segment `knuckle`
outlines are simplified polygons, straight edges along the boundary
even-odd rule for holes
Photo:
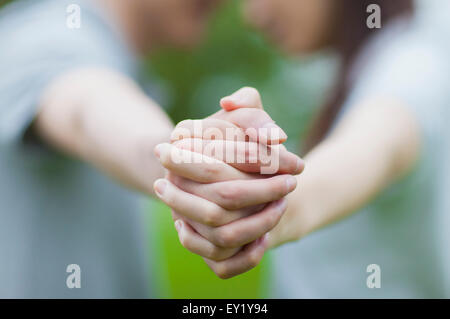
[[[204,217],[204,223],[208,226],[213,227],[217,227],[221,225],[222,221],[222,212],[218,209],[209,209],[206,213]]]
[[[187,119],[180,121],[176,126],[175,128],[179,128],[181,127],[185,128],[187,127],[191,127],[193,123],[193,120],[191,119]]]
[[[179,187],[185,182],[185,180],[179,176],[174,174],[170,172],[169,172],[166,177],[166,179],[176,186]]]
[[[203,169],[204,171],[204,175],[207,180],[210,181],[214,180],[215,176],[217,176],[220,172],[221,171],[217,165],[211,164],[205,164]]]
[[[222,146],[220,140],[204,140],[204,146],[202,152],[206,155],[213,155],[215,150]]]
[[[183,140],[183,139],[191,137],[192,133],[192,128],[194,124],[193,120],[183,120],[177,124],[172,132],[170,137],[171,141]]]
[[[262,117],[268,118],[272,119],[271,118],[268,113],[264,110],[260,109],[253,109],[252,112],[254,112],[254,115],[258,115]]]
[[[245,109],[246,111],[244,115],[243,113],[243,118],[248,121],[255,121],[259,123],[269,122],[272,121],[271,117],[269,116],[267,112],[261,109],[253,108],[251,109]]]
[[[237,209],[241,206],[239,206],[240,202],[240,195],[243,191],[236,185],[227,184],[223,185],[220,185],[220,188],[218,188],[217,192],[221,206],[227,209],[234,210],[232,209]]]
[[[253,95],[259,98],[260,98],[260,94],[258,90],[256,88],[248,86],[245,86],[243,89],[247,91],[248,93]]]
[[[248,257],[248,261],[249,267],[253,268],[257,266],[258,265],[260,261],[262,256],[257,252],[252,252]]]
[[[218,230],[217,236],[216,234],[216,239],[219,246],[227,248],[231,248],[235,247],[236,243],[236,233],[232,228],[228,227],[223,227]]]
[[[231,277],[227,267],[223,264],[217,264],[214,269],[213,268],[215,274],[221,279],[228,279]]]
[[[188,138],[185,138],[178,140],[173,143],[173,145],[177,147],[182,149],[189,150],[192,148],[192,139]]]
[[[212,260],[217,261],[221,260],[221,249],[216,246],[213,245],[207,250],[206,255],[208,256],[204,256],[207,258]]]

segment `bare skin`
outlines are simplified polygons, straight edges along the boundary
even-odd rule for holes
[[[153,154],[154,147],[163,142],[169,142],[173,125],[159,105],[143,93],[135,82],[114,70],[93,68],[76,68],[68,71],[57,78],[44,90],[33,128],[42,139],[56,148],[95,166],[99,169],[130,188],[152,195],[154,191],[153,184],[157,179],[160,183],[165,171],[158,163],[158,158],[164,162],[164,148]],[[225,201],[207,205],[210,209],[210,214],[195,214],[194,207],[200,207],[199,212],[205,207],[204,199],[188,194],[184,197],[192,210],[179,209],[180,213],[185,213],[184,218],[191,220],[191,224],[204,229],[204,235],[233,246],[243,245],[242,241],[229,243],[227,237],[250,224],[255,225],[247,230],[246,243],[253,242],[275,226],[286,209],[284,197],[295,188],[296,184],[291,175],[300,173],[304,163],[296,156],[281,147],[281,153],[280,176],[269,179],[261,179],[256,189],[272,195],[265,198],[259,197],[243,204],[253,206],[245,209]],[[195,44],[202,35],[208,11],[199,6],[204,0],[141,0],[125,1],[98,0],[110,12],[125,33],[130,44],[138,54],[147,54],[155,47],[166,45],[184,47]],[[280,144],[288,137],[262,109],[243,110],[239,109],[232,112],[220,111],[207,119],[220,128],[220,123],[227,126],[256,128],[269,127],[279,131],[276,139],[269,136],[270,144]],[[185,165],[177,169],[175,165],[170,167],[180,175],[171,177],[164,189],[157,181],[155,189],[158,196],[165,194],[165,200],[175,205],[179,203],[177,181],[181,181],[182,169],[190,169],[191,178],[197,173],[195,165]],[[244,187],[241,183],[242,178],[252,179],[251,175],[231,166],[224,175],[228,180],[225,189],[236,189]],[[208,227],[226,224],[245,216],[243,222],[219,232],[210,232]],[[255,241],[253,249],[248,249],[242,258],[249,256],[256,260],[255,254],[262,251],[261,241]],[[218,169],[209,171],[202,178],[211,178],[215,172],[229,166],[224,164]],[[247,170],[259,171],[259,162],[248,166]],[[229,257],[235,248],[231,247],[222,257]],[[260,141],[261,137],[255,134],[253,143]],[[221,2],[208,0],[208,9],[214,3]],[[160,19],[150,19],[154,14],[160,15]],[[185,121],[183,125],[189,126],[190,121]],[[256,100],[248,100],[251,105]],[[256,90],[248,89],[255,94]],[[272,203],[278,199],[278,204]]]
[[[249,244],[247,233],[251,227],[246,216],[224,225],[211,225],[206,228],[185,217],[187,212],[175,212],[174,217],[180,240],[184,247],[203,257],[210,268],[221,278],[229,278],[247,271],[258,264],[266,249],[300,239],[318,229],[345,217],[366,204],[383,189],[412,168],[419,155],[422,134],[415,118],[401,100],[383,96],[370,96],[358,102],[353,112],[347,113],[334,130],[305,157],[306,168],[302,175],[296,177],[299,186],[287,196],[287,209],[277,224],[266,233],[267,229],[261,230],[259,238]],[[333,31],[336,27],[335,12],[341,9],[334,0],[246,0],[244,9],[248,21],[263,32],[284,51],[291,54],[308,54],[332,45]],[[177,180],[179,189],[220,205],[224,197],[242,211],[249,210],[247,203],[259,202],[256,186],[260,178],[252,184],[246,179],[246,192],[220,187],[220,180],[198,186],[191,171],[192,180]],[[263,107],[259,95],[244,89],[240,94],[234,94],[221,100],[221,107],[231,113],[240,108],[250,109]],[[170,170],[171,165],[163,163]],[[196,170],[201,175],[201,167]],[[176,174],[186,174],[179,170]],[[178,207],[183,207],[183,203],[178,203]]]
[[[47,88],[41,100],[41,106],[35,122],[35,128],[42,138],[49,143],[62,150],[94,165],[106,173],[128,186],[145,193],[152,193],[152,185],[154,180],[163,175],[163,169],[158,165],[152,150],[155,145],[168,140],[172,126],[170,121],[166,115],[156,103],[145,95],[131,80],[111,70],[89,68],[70,71],[54,81],[52,85]]]
[[[171,197],[164,192],[158,194],[162,200],[174,210],[175,226],[178,230],[180,241],[185,248],[202,256],[213,271],[221,278],[229,278],[249,270],[258,264],[266,250],[288,242],[298,240],[320,228],[347,216],[367,203],[383,189],[412,168],[419,155],[421,135],[416,119],[402,103],[394,99],[374,98],[360,101],[361,106],[346,115],[332,133],[306,156],[306,168],[303,174],[296,177],[297,181],[282,180],[283,175],[265,179],[273,184],[272,193],[278,184],[278,189],[289,188],[289,183],[300,185],[288,195],[286,201],[281,196],[269,195],[266,189],[260,187],[259,183],[261,179],[250,180],[243,175],[238,184],[235,180],[235,188],[228,188],[225,182],[231,178],[239,178],[238,175],[225,174],[222,179],[199,183],[194,180],[208,169],[207,165],[177,167],[176,174],[190,176],[191,179],[178,179],[174,183],[166,181],[169,192],[175,192]],[[214,223],[200,223],[188,215],[194,212],[200,216],[207,216],[214,211]],[[230,202],[241,213],[230,216],[228,210],[211,210],[212,204],[223,208]],[[253,210],[257,204],[263,203],[269,198],[274,202],[256,214]],[[170,157],[166,157],[161,163],[173,173],[175,164],[170,162]],[[255,216],[271,219],[266,228],[259,224]],[[192,201],[192,195],[204,201],[202,205],[191,206],[187,203]],[[271,216],[265,212],[279,209],[279,214],[275,213]],[[159,180],[154,186],[158,189],[161,185]],[[286,205],[287,209],[283,215],[282,210]],[[254,107],[262,105],[260,101]],[[225,169],[234,169],[231,165]]]
[[[285,215],[285,219],[274,229],[269,238],[269,247],[274,247],[286,242],[300,239],[314,231],[338,220],[346,217],[368,203],[379,193],[389,185],[410,170],[414,165],[420,153],[421,133],[417,120],[410,110],[404,106],[402,102],[394,99],[375,98],[361,101],[361,106],[348,114],[330,136],[311,151],[305,158],[308,168],[298,181],[299,185],[298,191],[294,191],[289,197],[290,206]],[[330,159],[333,159],[333,165],[330,165]]]
[[[39,111],[36,117],[34,127],[36,131],[44,140],[58,148],[92,164],[131,188],[150,194],[154,193],[152,183],[165,172],[158,164],[152,150],[159,142],[168,141],[173,125],[159,105],[144,94],[135,82],[114,70],[90,68],[70,70],[55,79],[42,93]],[[134,0],[128,1],[96,0],[98,5],[109,13],[125,36],[129,44],[139,56],[148,54],[155,48],[165,45],[179,47],[194,46],[201,38],[210,13],[222,1],[212,0],[206,9],[199,6],[204,0]],[[156,15],[161,19],[151,19]],[[153,30],[165,30],[158,33]]]

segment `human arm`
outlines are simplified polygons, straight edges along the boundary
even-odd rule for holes
[[[296,179],[289,174],[299,174],[304,169],[303,161],[280,145],[268,145],[256,144],[261,149],[278,147],[280,152],[271,152],[271,160],[278,163],[278,175],[265,175],[253,174],[261,169],[260,153],[253,164],[231,162],[226,158],[217,158],[211,163],[194,160],[202,158],[199,150],[186,157],[192,150],[192,139],[200,140],[200,145],[217,145],[221,150],[223,145],[231,144],[232,152],[248,160],[248,156],[241,156],[239,148],[232,148],[237,144],[229,141],[202,139],[201,134],[195,134],[194,121],[181,122],[173,132],[179,132],[179,126],[190,131],[183,139],[175,139],[172,144],[160,144],[155,151],[162,164],[170,171],[166,179],[157,181],[155,185],[156,193],[173,211],[173,215],[182,245],[191,251],[204,257],[208,264],[219,277],[228,278],[251,269],[258,264],[266,248],[265,234],[275,226],[280,219],[286,207],[286,201],[282,198],[296,187]],[[227,126],[238,125],[237,129],[266,127],[274,122],[261,109],[260,97],[256,90],[249,88],[243,88],[230,97],[242,99],[240,105],[244,105],[248,108],[215,113],[222,119],[217,122],[217,116],[201,121],[203,128],[209,128],[214,125],[220,130]],[[248,146],[254,140],[259,140],[259,136],[244,143]],[[180,159],[192,159],[188,164]],[[179,151],[180,144],[184,144],[183,151]],[[222,99],[222,106],[229,99]],[[280,142],[272,140],[273,144]]]
[[[71,70],[54,79],[45,89],[41,98],[33,129],[47,142],[64,151],[92,164],[128,186],[145,193],[153,193],[153,183],[157,178],[162,177],[164,173],[153,154],[153,148],[159,143],[169,140],[172,125],[169,119],[157,104],[145,95],[131,79],[117,72],[104,68],[81,68]]]
[[[329,136],[305,156],[307,167],[298,182],[300,187],[288,196],[289,206],[280,222],[269,235],[269,247],[277,246],[283,243],[300,239],[314,231],[349,215],[365,205],[387,186],[410,170],[420,155],[422,134],[415,114],[398,100],[394,99],[377,98],[364,100],[345,115]]]
[[[287,210],[275,227],[270,231],[266,239],[266,248],[274,247],[286,242],[297,240],[322,227],[348,215],[365,204],[390,183],[408,171],[417,159],[420,149],[421,132],[414,114],[407,108],[395,99],[373,99],[365,101],[346,114],[332,133],[311,152],[307,155],[305,172],[297,178],[298,188],[288,195]],[[186,248],[205,257],[205,252],[218,251],[213,237],[208,241],[198,235],[191,225],[183,223],[179,231],[180,240]],[[227,278],[249,270],[236,266],[243,263],[239,254],[231,255],[237,251],[230,251],[231,259],[222,255],[218,258],[204,258],[209,265],[221,278]],[[260,260],[256,258],[249,258],[254,266]],[[245,198],[256,197],[258,192],[250,195],[247,191]],[[235,192],[233,200],[239,201],[239,192]],[[213,202],[218,200],[208,195]],[[200,246],[204,247],[202,252]]]

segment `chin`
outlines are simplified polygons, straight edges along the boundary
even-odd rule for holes
[[[186,39],[179,40],[175,42],[173,42],[172,46],[183,50],[192,50],[194,49],[201,43],[201,39],[190,39],[186,38]]]
[[[204,39],[204,35],[205,34],[196,32],[197,33],[190,33],[180,34],[173,37],[172,37],[171,45],[182,49],[193,49],[200,44]]]
[[[299,41],[288,41],[288,39],[277,37],[268,37],[269,42],[273,45],[277,47],[279,49],[285,54],[290,55],[304,55],[309,54],[316,50],[314,46],[309,43],[307,43]]]
[[[323,47],[320,43],[314,42],[299,41],[297,42],[286,42],[282,44],[281,45],[282,51],[288,54],[293,55],[308,55],[316,53],[316,52],[321,50]]]

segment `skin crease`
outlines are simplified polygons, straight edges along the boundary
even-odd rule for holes
[[[157,103],[145,95],[134,81],[110,69],[88,68],[79,68],[70,70],[53,80],[43,92],[39,103],[40,107],[33,127],[45,141],[62,150],[86,161],[130,187],[146,193],[153,193],[153,182],[164,175],[164,171],[153,155],[153,148],[160,142],[168,141],[173,125]],[[203,8],[204,0],[132,0],[128,1],[96,0],[99,6],[108,12],[122,30],[131,47],[140,55],[149,54],[155,48],[167,45],[182,47],[194,46],[202,37],[209,16],[221,1],[217,0],[208,1],[209,5]],[[154,20],[154,16],[161,17]]]
[[[153,149],[160,143],[170,141],[173,125],[160,106],[143,92],[134,80],[112,69],[88,67],[71,69],[57,77],[43,90],[33,128],[44,142],[92,165],[130,188],[152,195],[155,189],[158,196],[170,204],[178,204],[174,200],[185,198],[190,205],[182,205],[172,213],[177,219],[189,221],[198,231],[195,243],[203,244],[209,240],[228,246],[225,253],[216,249],[214,245],[209,245],[209,257],[230,257],[230,252],[237,253],[232,262],[233,274],[237,274],[257,264],[262,256],[267,242],[261,239],[269,230],[274,228],[286,210],[285,196],[296,188],[296,180],[291,176],[303,171],[303,163],[299,157],[280,147],[284,160],[279,164],[282,174],[269,179],[261,179],[252,184],[243,183],[242,179],[253,179],[254,177],[224,163],[210,166],[186,165],[177,168],[178,178],[171,178],[166,187],[154,182],[165,175],[165,169],[157,163],[159,159],[172,170],[177,167],[168,165],[170,157],[163,151],[168,149],[163,147],[153,155]],[[123,33],[130,46],[141,56],[150,54],[154,48],[168,45],[185,48],[197,44],[204,33],[209,14],[220,1],[208,0],[133,0],[127,1],[97,0],[101,8],[107,10]],[[234,126],[238,130],[249,128],[269,128],[277,134],[267,136],[272,148],[286,140],[287,136],[261,108],[257,90],[245,87],[237,93],[246,98],[243,104],[249,108],[230,111],[221,110],[209,117],[208,120]],[[227,169],[227,184],[219,184],[221,193],[209,188],[197,188],[183,197],[178,196],[182,190],[182,177],[191,178],[201,173],[205,179],[216,177],[223,169]],[[242,190],[240,194],[247,194],[251,200],[240,203],[228,196],[223,190]],[[205,202],[211,190],[222,203]],[[263,136],[256,134],[253,142],[261,141]],[[197,211],[196,215],[185,210],[190,207]],[[223,271],[223,276],[230,276],[230,271]],[[208,213],[200,214],[205,207],[209,209]],[[266,197],[261,198],[261,194],[270,194]],[[253,171],[258,164],[252,164]],[[245,244],[246,249],[239,248]],[[255,213],[255,206],[259,212]]]
[[[358,106],[343,116],[338,126],[318,145],[305,157],[306,169],[302,174],[296,177],[298,187],[288,195],[287,209],[276,226],[262,237],[264,250],[291,241],[298,240],[320,228],[345,217],[365,205],[383,189],[412,168],[420,153],[422,133],[415,117],[402,101],[390,96],[372,96],[356,102]],[[334,0],[247,0],[244,9],[249,22],[263,31],[286,52],[298,54],[311,53],[330,45],[336,23],[332,17],[334,10],[339,10]],[[209,267],[221,278],[229,278],[249,270],[258,264],[264,252],[262,249],[255,249],[254,245],[243,245],[238,251],[236,243],[245,235],[246,229],[242,228],[242,232],[225,230],[239,224],[240,220],[221,226],[198,227],[195,223],[175,213],[174,217],[181,244],[191,251],[203,256]],[[262,103],[258,94],[250,90],[243,90],[221,100],[221,105],[224,110],[233,112],[240,108],[262,108]],[[203,193],[203,199],[218,203],[221,201],[216,198],[226,198],[237,203],[243,203],[243,197],[247,198],[257,195],[247,189],[247,193],[235,192],[231,189],[219,189],[216,182],[208,184],[220,196]],[[178,182],[178,188],[194,195],[198,189],[194,182]],[[158,180],[154,187],[158,188],[162,185]],[[171,205],[161,194],[160,199]],[[171,166],[167,163],[163,163],[166,168]]]
[[[414,160],[417,152],[417,130],[408,112],[403,109],[401,101],[389,100],[396,107],[387,109],[372,107],[378,103],[368,102],[364,113],[354,115],[339,132],[348,132],[333,136],[332,143],[324,143],[308,155],[310,169],[305,171],[305,177],[292,182],[291,174],[297,174],[303,170],[303,163],[296,157],[292,157],[294,165],[287,163],[287,174],[258,180],[254,187],[243,183],[237,176],[248,176],[231,166],[227,169],[233,173],[223,177],[236,176],[225,185],[216,180],[201,189],[179,179],[167,180],[165,186],[159,178],[165,174],[163,168],[157,164],[159,159],[166,168],[173,169],[164,148],[156,150],[156,157],[152,155],[153,148],[160,143],[169,141],[172,124],[159,105],[145,95],[134,81],[110,69],[87,68],[70,70],[53,81],[43,92],[34,128],[43,139],[58,148],[93,165],[130,187],[151,195],[155,187],[158,197],[171,206],[183,191],[196,198],[186,203],[202,203],[193,209],[202,220],[191,220],[194,216],[187,209],[192,206],[181,204],[174,212],[181,243],[187,248],[206,257],[206,262],[220,278],[227,278],[245,272],[258,264],[267,246],[275,246],[283,242],[296,239],[347,213],[364,202],[390,181],[388,177],[394,169],[405,171]],[[209,10],[204,11],[204,1],[220,3],[212,0],[135,0],[127,1],[97,0],[102,7],[109,11],[123,32],[131,47],[140,55],[145,55],[162,46],[190,47],[198,43],[204,32]],[[333,26],[328,26],[330,10],[326,10],[326,0],[321,0],[322,6],[309,9],[300,30],[304,30],[305,36],[299,37],[288,31],[296,26],[295,17],[287,15],[299,10],[288,10],[288,5],[295,5],[296,1],[282,1],[284,10],[271,12],[271,23],[264,24],[267,31],[273,21],[280,21],[272,34],[282,33],[281,42],[287,51],[304,52],[318,49],[327,44]],[[253,88],[245,88],[220,102],[224,109],[209,118],[238,123],[240,128],[259,127],[274,123],[262,109],[259,93]],[[186,165],[178,168],[177,175],[191,178],[197,175],[214,176],[217,171],[207,166]],[[370,176],[364,171],[356,175],[364,181],[351,183],[347,173],[362,162],[377,168]],[[375,154],[355,153],[354,161],[336,155],[336,149],[364,150],[369,142]],[[353,129],[367,129],[362,140],[351,140]],[[272,203],[261,202],[260,191],[278,195],[270,198]],[[330,171],[329,158],[336,158],[339,169]],[[243,217],[224,224],[223,215]],[[328,186],[330,197],[314,191]],[[264,205],[263,211],[253,213],[254,205]],[[292,191],[289,201],[294,204],[288,204],[283,198]],[[293,192],[297,182],[302,184],[300,190]],[[357,193],[347,186],[359,185]],[[220,207],[230,201],[234,207]],[[317,1],[297,1],[306,5]],[[331,176],[338,185],[328,183]],[[212,188],[216,197],[209,199]],[[249,198],[256,198],[248,208]],[[384,134],[372,134],[379,129]],[[392,109],[396,109],[396,116],[392,116]],[[279,1],[270,1],[272,6]],[[331,199],[324,202],[323,197]]]

